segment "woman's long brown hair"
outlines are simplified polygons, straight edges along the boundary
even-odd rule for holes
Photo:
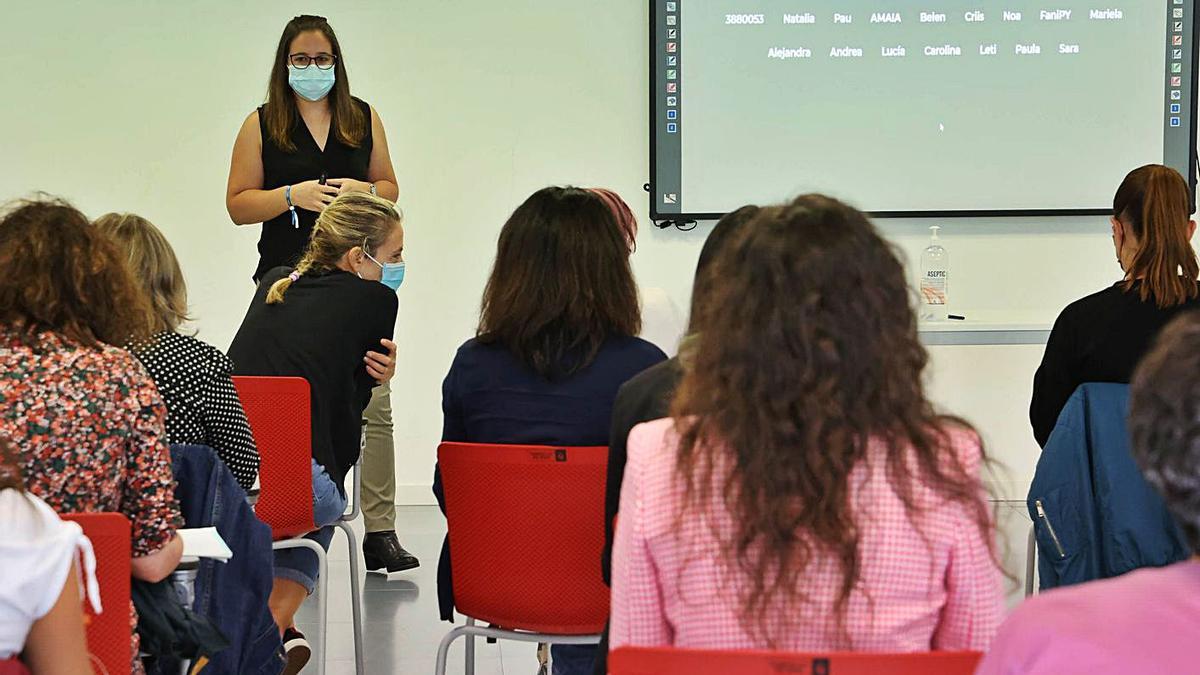
[[[1120,222],[1131,229],[1139,244],[1139,250],[1126,272],[1125,290],[1133,290],[1136,281],[1142,302],[1153,300],[1159,308],[1175,307],[1197,297],[1200,293],[1196,282],[1200,272],[1197,256],[1189,240],[1188,224],[1192,210],[1192,198],[1188,183],[1178,171],[1162,165],[1147,165],[1133,171],[1125,179],[1114,196],[1113,214]]]
[[[701,303],[693,354],[672,409],[681,438],[677,469],[688,486],[680,515],[701,513],[718,499],[734,518],[732,533],[715,532],[721,543],[723,561],[732,574],[747,581],[740,603],[744,629],[772,644],[781,636],[768,633],[768,618],[805,601],[803,578],[811,563],[831,555],[843,575],[834,608],[840,621],[861,574],[860,533],[870,525],[856,521],[849,475],[866,455],[868,443],[879,442],[886,450],[886,476],[911,517],[922,510],[917,492],[926,486],[945,499],[965,505],[987,542],[993,538],[981,480],[964,464],[950,443],[950,421],[936,414],[921,388],[928,355],[921,344],[901,261],[861,212],[830,198],[808,194],[787,205],[763,209],[715,259],[708,299]]]
[[[566,377],[590,364],[609,337],[638,335],[641,325],[638,295],[629,262],[629,247],[609,205],[593,191],[570,187],[548,187],[536,192],[515,210],[501,230],[495,262],[483,295],[478,337],[480,342],[501,344],[542,377],[552,379]]]
[[[26,335],[44,331],[54,332],[84,346],[94,348],[104,344],[119,346],[150,337],[154,332],[154,318],[145,294],[129,268],[126,257],[109,238],[93,227],[84,214],[62,200],[43,198],[18,203],[0,219],[0,324],[16,328]]]
[[[340,45],[332,28],[323,16],[302,15],[294,18],[286,25],[279,42],[269,81],[267,98],[263,112],[266,129],[271,141],[288,153],[297,150],[291,139],[291,131],[300,120],[294,93],[288,82],[289,49],[293,40],[300,34],[311,31],[318,31],[329,40],[335,57],[335,83],[328,97],[331,113],[331,131],[339,141],[350,147],[359,147],[366,133],[367,126],[370,122],[355,103],[351,95],[347,68]]]

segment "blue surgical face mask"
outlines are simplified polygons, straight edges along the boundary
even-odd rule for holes
[[[380,282],[394,291],[396,291],[403,283],[405,275],[405,262],[393,263],[381,263],[370,255],[364,252],[365,256],[380,267],[382,271]]]
[[[297,95],[309,101],[318,101],[326,97],[333,87],[336,79],[335,67],[325,70],[318,68],[314,65],[301,69],[288,65],[288,81],[290,86]]]

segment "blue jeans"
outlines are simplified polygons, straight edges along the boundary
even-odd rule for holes
[[[551,650],[553,669],[553,675],[591,675],[593,672],[597,649],[597,645],[567,645],[551,645]]]
[[[313,520],[315,524],[322,527],[304,537],[318,543],[327,551],[332,540],[334,528],[331,526],[341,518],[347,506],[346,498],[332,481],[324,467],[312,459]],[[301,547],[274,551],[275,578],[293,581],[303,585],[310,595],[315,587],[319,569],[318,559],[313,551]]]

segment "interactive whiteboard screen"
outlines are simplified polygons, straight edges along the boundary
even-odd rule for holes
[[[880,216],[1103,213],[1123,175],[1142,164],[1166,163],[1194,181],[1196,87],[1195,0],[965,2],[961,0],[652,0],[651,13],[652,212],[657,219],[676,220],[716,217],[746,203],[770,203],[813,190],[834,194]]]

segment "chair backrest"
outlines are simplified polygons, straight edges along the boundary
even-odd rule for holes
[[[608,657],[609,675],[915,675],[972,675],[982,657],[981,652],[939,652],[895,654],[841,653],[818,654],[753,651],[717,651],[664,648],[637,648],[625,647],[614,650]]]
[[[103,612],[97,615],[89,603],[85,603],[85,620],[89,654],[95,673],[129,673],[132,656],[129,617],[131,598],[131,530],[129,521],[119,513],[87,513],[83,514],[61,514],[62,520],[76,522],[91,542],[96,557],[96,573]]]
[[[233,380],[248,420],[260,457],[260,493],[255,508],[256,515],[271,528],[274,538],[279,539],[302,535],[315,529],[312,508],[312,485],[311,398],[309,385],[305,379],[296,377],[272,377],[236,376]]]
[[[609,593],[600,575],[600,556],[604,542],[604,494],[607,453],[606,447],[579,448],[443,443],[437,453],[444,487],[455,604],[462,614],[506,628],[572,635],[598,634],[603,628],[609,611]]]

